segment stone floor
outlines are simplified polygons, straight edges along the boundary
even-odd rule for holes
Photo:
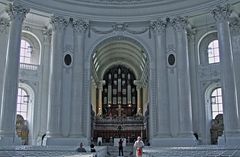
[[[144,152],[146,157],[150,156],[153,157],[240,157],[240,147],[238,146],[214,146],[210,145],[212,146],[206,146],[188,147],[169,147],[163,148],[145,147],[145,148]]]
[[[240,146],[214,146],[210,145],[212,146],[207,146],[185,147],[144,147],[144,153],[143,157],[240,157]],[[89,152],[85,153],[80,153],[76,152],[76,147],[72,147],[68,146],[65,147],[61,146],[0,146],[0,157],[92,157],[96,155]],[[114,157],[111,155],[107,155],[107,148],[110,152],[112,150],[108,148],[103,146],[103,147],[96,147],[97,153],[100,154],[96,157],[110,157],[108,156]],[[125,156],[126,157],[130,157],[131,155],[126,156],[128,154],[127,152]],[[102,150],[102,153],[98,153],[101,152]]]

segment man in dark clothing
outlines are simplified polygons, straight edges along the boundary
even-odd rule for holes
[[[123,140],[121,138],[119,141],[119,156],[122,156],[120,155],[121,153],[123,157]]]

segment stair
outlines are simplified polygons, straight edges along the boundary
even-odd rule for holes
[[[119,154],[119,152],[118,147],[114,146],[108,146],[107,149],[107,157],[120,157]],[[131,144],[131,146],[129,145],[130,146],[126,145],[128,146],[123,147],[123,153],[124,157],[134,157],[133,148]]]

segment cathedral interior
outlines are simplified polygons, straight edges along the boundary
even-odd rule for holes
[[[91,143],[96,144],[98,156],[110,156],[109,152],[120,138],[124,139],[126,150],[132,153],[132,146],[139,135],[147,147],[144,154],[146,156],[206,156],[240,156],[240,8],[240,0],[234,0],[123,0],[0,0],[0,152],[0,156],[18,156],[17,153],[27,156],[34,156],[34,150],[40,156],[55,156],[48,153],[54,150],[55,155],[72,156],[76,155],[72,149],[82,143],[88,148]]]

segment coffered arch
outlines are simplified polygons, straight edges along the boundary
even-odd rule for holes
[[[106,70],[112,66],[117,65],[125,65],[131,69],[134,73],[136,77],[136,79],[143,81],[141,82],[147,82],[147,80],[142,80],[140,79],[146,79],[149,77],[142,77],[146,75],[147,75],[149,63],[149,59],[145,49],[143,47],[140,43],[135,40],[131,38],[125,37],[113,37],[106,39],[96,46],[96,47],[92,56],[92,71],[94,78],[95,81],[101,80]]]

